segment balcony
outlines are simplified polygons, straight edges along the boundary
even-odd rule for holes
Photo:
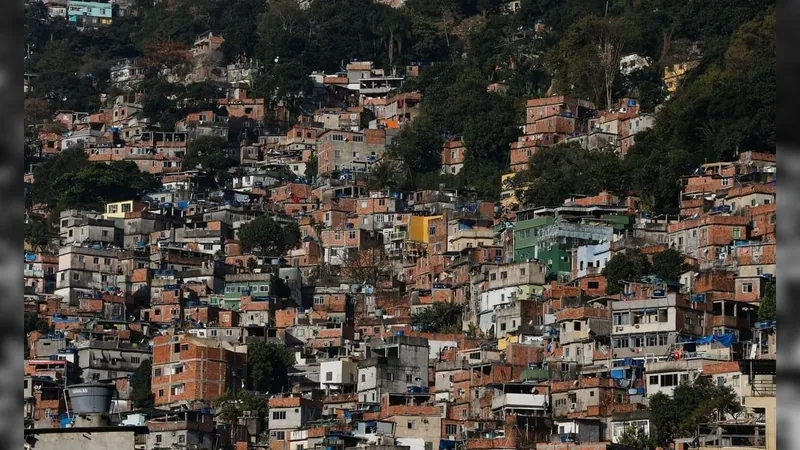
[[[712,316],[711,322],[713,327],[726,327],[740,329],[749,329],[751,326],[749,322],[746,318],[742,317],[724,316],[718,315],[720,316]]]
[[[44,271],[41,269],[28,269],[24,270],[24,277],[28,277],[43,278],[44,276]]]
[[[492,400],[492,410],[511,408],[516,409],[538,409],[545,410],[547,403],[547,395],[510,393],[495,396]]]
[[[204,238],[221,238],[222,234],[221,230],[194,229],[188,229],[183,232],[183,239]]]
[[[408,234],[404,231],[397,231],[390,233],[390,240],[393,241],[402,241],[406,239],[407,235]]]

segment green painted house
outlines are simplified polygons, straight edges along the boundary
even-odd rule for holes
[[[621,233],[632,226],[633,218],[627,215],[627,209],[620,207],[595,207],[566,206],[557,208],[543,208],[517,212],[518,221],[514,223],[514,261],[537,260],[544,262],[548,265],[548,276],[561,275],[568,276],[572,271],[572,250],[582,245],[595,244],[601,241],[611,241],[614,235]]]

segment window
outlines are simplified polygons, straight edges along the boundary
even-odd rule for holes
[[[752,293],[753,291],[753,284],[751,283],[743,283],[742,286],[742,293]]]
[[[79,281],[80,279],[80,274],[78,273],[73,273],[73,278],[72,276],[73,281]]]
[[[366,376],[367,375],[363,374],[361,376],[361,382],[365,382],[366,380]]]
[[[659,383],[658,381],[659,379],[657,375],[653,375],[649,377],[649,384],[652,385],[658,385]]]
[[[185,440],[186,436],[182,434],[181,436],[180,434],[178,438],[179,442],[180,443],[185,443]]]
[[[429,236],[432,236],[436,234],[436,227],[430,227],[428,231],[429,231]]]
[[[99,264],[99,258],[97,257],[93,257],[93,264]]]
[[[111,259],[109,258],[104,258],[104,265],[111,265]]]
[[[286,418],[286,411],[273,411],[272,415],[272,419],[275,420],[285,420]]]
[[[161,443],[162,441],[162,436],[161,434],[157,434],[156,437],[156,441],[157,443]]]
[[[628,348],[630,347],[629,343],[629,339],[626,337],[622,337],[624,338],[616,338],[613,343],[614,348]]]
[[[581,323],[580,321],[576,321],[574,322],[573,323],[574,331],[580,331],[581,329]]]
[[[732,229],[732,235],[733,239],[740,239],[741,237],[741,229],[737,227]]]
[[[276,431],[275,434],[275,439],[279,441],[281,441],[285,440],[285,432],[283,431]]]
[[[678,374],[670,374],[666,375],[661,375],[660,381],[662,382],[659,384],[663,387],[668,387],[677,386],[678,384]]]
[[[658,345],[660,346],[664,346],[668,345],[668,336],[663,334],[658,336]]]
[[[500,274],[500,278],[503,279],[507,279],[507,272],[503,271]]]
[[[408,429],[416,429],[416,421],[414,420],[409,420],[407,424]]]
[[[173,366],[173,374],[175,375],[182,374],[183,372],[183,365]]]
[[[455,424],[446,424],[445,427],[445,434],[450,436],[455,435],[458,433],[458,426]]]
[[[332,381],[333,379],[333,372],[326,372],[326,381]]]
[[[131,357],[130,360],[131,363],[134,364],[140,364],[141,362],[141,358],[139,357]]]
[[[174,395],[180,395],[184,393],[184,385],[182,384],[178,385],[176,385],[171,388],[171,394]]]
[[[188,344],[182,344],[180,347],[180,351],[188,351],[189,347]]]
[[[599,289],[599,282],[597,281],[589,281],[587,284],[588,289]]]
[[[406,382],[409,383],[413,382],[413,375],[411,374],[406,374]]]
[[[356,239],[356,234],[355,230],[351,230],[349,233],[349,239],[352,240]]]

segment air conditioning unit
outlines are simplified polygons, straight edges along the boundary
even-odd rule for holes
[[[575,412],[577,409],[577,404],[575,403],[571,403],[569,409],[570,412]]]

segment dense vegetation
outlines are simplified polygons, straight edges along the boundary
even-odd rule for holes
[[[412,315],[411,324],[413,328],[423,332],[444,333],[460,333],[462,325],[462,317],[463,305],[446,302],[437,302],[426,308],[419,310]]]
[[[141,0],[139,15],[118,19],[112,27],[79,33],[62,20],[48,18],[42,3],[25,4],[25,38],[31,50],[25,69],[36,73],[33,92],[45,103],[26,102],[26,116],[31,120],[58,109],[93,110],[100,106],[98,93],[108,91],[108,70],[116,58],[139,56],[152,68],[145,84],[145,115],[168,129],[188,112],[209,107],[218,92],[207,82],[180,87],[157,78],[158,68],[185,64],[184,52],[200,32],[217,29],[225,36],[222,63],[249,57],[260,61],[266,70],[254,86],[257,95],[287,102],[299,112],[314,107],[304,103],[311,71],[337,71],[352,59],[372,60],[380,67],[401,72],[409,63],[424,63],[420,77],[408,80],[404,90],[417,89],[425,95],[421,115],[413,125],[404,129],[392,150],[401,166],[394,177],[377,177],[372,184],[409,188],[444,185],[475,189],[483,199],[497,199],[500,189],[499,175],[507,170],[509,145],[520,132],[524,99],[556,93],[588,98],[601,108],[622,95],[636,95],[647,112],[662,103],[655,128],[640,135],[625,161],[615,161],[603,155],[579,155],[573,150],[542,152],[526,179],[536,187],[527,201],[539,205],[556,205],[569,193],[593,194],[604,188],[620,194],[639,192],[650,210],[676,207],[679,187],[675,180],[705,162],[733,158],[737,150],[775,151],[775,16],[773,0],[730,0],[719,2],[648,0],[524,0],[518,14],[501,14],[498,0],[408,0],[404,8],[394,9],[370,0],[313,1],[303,10],[295,0],[253,1],[175,0],[152,4]],[[667,103],[661,81],[662,68],[700,51],[701,62]],[[463,136],[468,151],[465,171],[456,176],[438,174],[441,143],[454,136]],[[624,77],[615,70],[617,59],[605,60],[596,50],[598,45],[608,45],[616,56],[634,52],[653,61],[650,67]],[[575,177],[600,164],[604,168],[592,178]],[[490,94],[488,84],[502,82],[508,90]],[[557,181],[547,168],[566,164]],[[539,20],[548,27],[547,33],[533,33]],[[276,128],[279,124],[265,123],[265,128]]]
[[[257,254],[265,256],[276,256],[283,255],[287,250],[295,248],[299,245],[301,236],[298,225],[294,223],[284,225],[277,222],[271,217],[264,215],[256,218],[243,224],[238,231],[238,236],[242,250],[249,252],[255,251]]]

